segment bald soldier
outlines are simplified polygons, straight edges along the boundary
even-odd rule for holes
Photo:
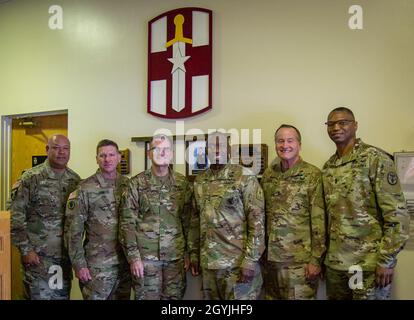
[[[267,239],[264,283],[266,299],[315,299],[322,261],[325,250],[325,215],[321,171],[316,167],[306,162],[300,157],[301,141],[301,135],[298,129],[291,125],[282,124],[275,132],[275,148],[278,156],[265,171],[262,180],[262,184],[265,196],[266,226],[266,239]]]
[[[336,144],[336,152],[325,164],[323,168],[323,181],[328,220],[329,245],[325,261],[327,284],[327,295],[329,299],[388,299],[390,295],[392,279],[397,260],[397,255],[402,249],[408,237],[409,219],[405,201],[395,169],[392,156],[380,149],[366,144],[360,139],[355,138],[358,126],[353,113],[350,109],[343,107],[332,110],[329,114],[326,124],[329,137]]]
[[[185,274],[189,266],[186,256],[187,248],[187,238],[191,208],[191,202],[192,192],[189,184],[184,176],[172,170],[170,166],[173,156],[173,147],[171,139],[164,135],[156,135],[152,139],[148,156],[151,160],[151,168],[131,178],[128,188],[123,197],[123,202],[120,214],[120,239],[130,266],[135,292],[135,299],[140,300],[172,300],[182,299],[184,294],[186,285]]]
[[[47,160],[43,163],[25,172],[12,188],[10,209],[11,213],[11,231],[12,243],[19,249],[24,269],[24,285],[26,298],[34,300],[45,299],[69,299],[71,286],[71,268],[69,259],[63,243],[64,217],[66,201],[69,195],[76,187],[80,180],[79,176],[67,166],[70,156],[70,143],[66,136],[60,135],[53,135],[48,141],[46,146]]]
[[[85,300],[130,300],[131,281],[127,262],[118,239],[119,206],[122,193],[127,186],[128,178],[118,173],[116,168],[122,158],[118,146],[114,141],[104,139],[99,142],[96,149],[96,160],[99,167],[96,173],[81,182],[79,186],[69,197],[66,210],[65,241],[75,274],[79,281],[82,294]]]
[[[237,164],[227,163],[228,155],[227,137],[219,132],[209,135],[208,146],[208,156],[211,164],[210,168],[195,178],[194,189],[195,212],[192,219],[189,237],[192,269],[195,275],[200,263],[202,274],[202,287],[204,299],[247,300],[258,299],[263,281],[258,261],[264,250],[265,243],[264,216],[264,199],[262,189],[257,179],[251,171]]]

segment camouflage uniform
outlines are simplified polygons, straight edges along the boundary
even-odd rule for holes
[[[203,277],[203,293],[205,299],[257,299],[262,285],[262,277],[258,261],[264,250],[265,231],[264,226],[264,202],[263,191],[255,176],[248,170],[236,164],[227,164],[224,168],[216,172],[209,169],[196,177],[194,185],[194,198],[196,211],[193,216],[190,231],[191,262],[197,261],[198,257],[197,252],[200,247],[201,266]],[[254,279],[249,283],[242,283],[238,281],[241,268],[254,270]]]
[[[80,282],[80,286],[84,300],[130,300],[131,282],[129,268],[121,247],[118,241],[118,212],[122,192],[127,188],[128,178],[118,174],[115,181],[106,181],[99,169],[97,173],[82,181],[79,186],[69,197],[66,210],[65,241],[73,267],[77,271],[82,268],[89,268],[92,279],[85,283]]]
[[[300,159],[297,165],[282,173],[280,160],[276,159],[265,172],[262,179],[262,184],[265,197],[267,253],[267,258],[265,262],[265,289],[266,299],[315,299],[318,280],[310,281],[305,279],[305,265],[310,263],[319,266],[323,255],[326,249],[325,244],[325,215],[321,171],[314,166]]]
[[[43,299],[69,299],[72,275],[69,258],[63,244],[63,236],[65,207],[68,196],[76,187],[81,179],[75,172],[68,168],[61,174],[53,172],[47,159],[45,162],[25,172],[12,188],[10,209],[12,213],[11,222],[11,234],[13,244],[18,247],[22,256],[26,255],[32,250],[36,252],[40,259],[40,264],[36,266],[25,267],[24,284],[27,298],[32,300]],[[50,286],[54,274],[52,266],[60,266],[62,270],[62,289],[53,289],[54,285]]]
[[[136,299],[143,300],[176,299],[182,299],[186,285],[185,279],[184,260],[187,248],[186,240],[188,232],[191,209],[191,199],[192,193],[190,185],[184,176],[176,172],[170,171],[167,177],[156,177],[150,169],[131,178],[128,189],[123,196],[122,207],[120,214],[120,240],[130,264],[136,261],[142,261],[144,265],[144,277],[139,279],[133,276]]]
[[[325,264],[327,268],[327,292],[328,298],[344,299],[350,298],[363,299],[389,296],[390,286],[376,291],[374,274],[377,266],[388,268],[395,268],[397,255],[403,247],[408,237],[408,230],[409,218],[404,199],[391,156],[378,148],[365,144],[359,138],[351,152],[340,158],[335,154],[326,162],[323,168],[323,180],[326,206],[328,215],[328,224],[329,244]],[[348,271],[350,266],[358,265],[364,272],[364,288],[362,292],[357,290],[353,292],[347,285]]]

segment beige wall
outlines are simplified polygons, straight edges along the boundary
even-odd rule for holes
[[[175,129],[175,122],[154,118],[146,113],[147,39],[147,21],[162,12],[184,6],[199,6],[214,10],[214,67],[214,109],[209,113],[185,121],[185,128],[262,128],[262,141],[270,146],[270,157],[274,156],[272,137],[274,128],[282,123],[291,123],[301,129],[303,137],[303,158],[320,166],[334,151],[334,146],[328,138],[323,124],[327,114],[334,106],[348,105],[353,109],[359,121],[359,134],[366,142],[379,146],[388,151],[414,150],[414,89],[414,2],[405,0],[346,1],[342,0],[259,0],[212,0],[206,1],[150,0],[127,1],[91,0],[77,1],[15,0],[0,5],[0,115],[65,109],[69,110],[69,135],[73,145],[71,166],[85,178],[95,170],[93,149],[100,138],[109,137],[119,142],[122,148],[130,148],[132,152],[132,169],[134,174],[143,169],[143,149],[130,142],[131,136],[147,136],[160,127]],[[414,263],[414,252],[408,251],[401,254],[396,277],[395,298],[414,299],[414,279],[410,272],[410,265]],[[348,7],[356,3],[362,5],[364,12],[364,30],[355,31],[348,29]],[[58,3],[64,8],[64,30],[53,31],[48,28],[49,6]]]

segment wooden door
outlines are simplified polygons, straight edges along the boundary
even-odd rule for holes
[[[49,137],[54,134],[63,134],[67,136],[67,114],[58,115],[31,117],[31,121],[36,125],[33,126],[27,125],[28,121],[23,119],[12,119],[12,156],[11,181],[12,185],[15,183],[24,171],[32,167],[32,157],[37,156],[46,155],[46,144]],[[20,253],[16,247],[12,246],[12,299],[23,299],[24,297],[21,269]]]
[[[10,300],[11,296],[10,293],[11,285],[11,275],[10,252],[10,213],[7,211],[1,211],[0,214],[0,300]]]

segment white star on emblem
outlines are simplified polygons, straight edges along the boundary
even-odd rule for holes
[[[168,59],[172,64],[173,62],[173,67],[171,73],[171,74],[175,72],[178,69],[183,70],[181,71],[186,72],[186,70],[184,64],[190,57],[191,56],[182,56],[181,51],[182,50],[177,50],[176,53],[175,57],[171,58],[168,58]]]

